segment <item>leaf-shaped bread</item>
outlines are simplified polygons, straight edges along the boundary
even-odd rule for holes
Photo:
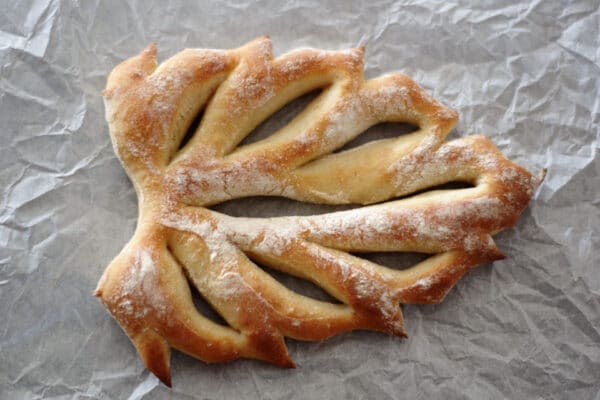
[[[158,66],[154,45],[116,67],[109,76],[104,95],[111,138],[117,154],[134,185],[139,199],[139,223],[132,239],[106,269],[95,292],[133,342],[148,369],[170,386],[169,351],[173,347],[210,363],[246,357],[260,359],[285,367],[293,367],[283,337],[319,341],[337,333],[357,329],[367,329],[405,336],[400,303],[438,303],[461,276],[473,266],[503,257],[490,236],[513,225],[527,204],[538,182],[523,168],[506,159],[485,136],[473,136],[443,143],[458,118],[456,112],[438,103],[409,78],[398,73],[364,81],[362,48],[333,52],[310,49],[296,50],[273,60],[270,39],[263,37],[233,51],[187,49]],[[267,218],[235,218],[211,210],[206,207],[231,199],[258,195],[281,196],[311,203],[372,205],[318,216]],[[267,138],[248,145],[237,146],[259,124],[290,101],[317,88],[323,92],[286,126]],[[387,121],[412,123],[420,129],[401,137],[374,141],[346,151],[332,153],[374,124]],[[284,287],[255,262],[313,282],[340,301],[336,304],[311,299]],[[429,258],[406,270],[390,269],[358,257],[353,252],[417,252],[431,254]],[[219,325],[196,311],[188,284],[192,284],[230,326]],[[473,188],[422,191],[451,181],[471,182]],[[187,144],[180,149],[184,136],[200,112],[204,112],[198,127]]]

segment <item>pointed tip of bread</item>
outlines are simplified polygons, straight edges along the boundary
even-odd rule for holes
[[[170,388],[172,384],[170,370],[170,347],[165,339],[154,331],[148,330],[137,336],[132,340],[139,354],[147,368],[162,382]]]

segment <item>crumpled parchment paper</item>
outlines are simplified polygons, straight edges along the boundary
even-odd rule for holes
[[[229,0],[219,3],[191,1],[109,1],[1,0],[0,10],[0,349],[0,399],[215,399],[250,398],[273,399],[307,398],[432,399],[543,398],[600,399],[600,160],[598,153],[600,130],[600,14],[598,1],[543,1],[445,2],[373,0],[352,5],[341,1],[267,1]],[[172,357],[174,390],[163,387],[143,366],[126,336],[91,293],[103,270],[133,233],[137,214],[135,194],[111,148],[100,93],[110,70],[123,59],[133,56],[151,41],[158,42],[160,61],[186,47],[233,48],[267,32],[272,38],[276,55],[303,45],[333,50],[366,44],[366,77],[399,70],[411,76],[445,104],[458,110],[461,120],[451,137],[487,133],[506,155],[537,173],[548,167],[548,175],[516,227],[495,237],[508,259],[470,271],[440,306],[403,306],[409,339],[403,340],[375,333],[354,332],[320,343],[288,342],[297,370],[284,370],[248,359],[213,367],[175,352]],[[239,214],[249,213],[242,203],[228,207]],[[283,202],[275,212],[288,213]]]

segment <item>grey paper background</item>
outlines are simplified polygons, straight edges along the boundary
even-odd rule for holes
[[[0,399],[158,399],[307,398],[434,399],[541,398],[600,399],[600,189],[599,127],[600,119],[600,14],[598,1],[566,1],[406,2],[372,0],[353,5],[340,1],[225,1],[219,4],[194,1],[92,1],[4,0],[0,2],[0,329]],[[546,179],[516,227],[495,237],[508,259],[470,271],[440,306],[404,306],[409,339],[402,340],[375,333],[354,332],[320,343],[288,343],[298,369],[286,370],[247,360],[212,367],[175,352],[172,357],[173,391],[162,386],[143,367],[128,339],[91,293],[103,270],[133,233],[137,211],[135,195],[111,148],[100,93],[109,70],[153,41],[158,43],[160,61],[186,47],[231,48],[265,33],[271,34],[276,55],[300,46],[337,49],[366,44],[366,77],[399,70],[413,77],[441,101],[459,111],[461,120],[451,137],[487,133],[507,155],[536,173],[548,167]],[[251,203],[247,214],[259,215],[276,205],[280,214],[291,212],[278,202]]]

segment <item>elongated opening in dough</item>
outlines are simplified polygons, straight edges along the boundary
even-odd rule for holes
[[[324,214],[339,211],[347,210],[360,206],[358,205],[339,205],[317,204],[309,203],[276,196],[253,196],[226,201],[209,207],[218,212],[235,217],[264,218],[268,218],[290,216],[307,216]]]
[[[417,131],[420,128],[414,124],[402,122],[382,122],[369,128],[341,147],[335,150],[332,154],[344,152],[365,145],[365,144],[379,140],[392,139],[396,139],[402,136],[410,134]]]
[[[280,283],[289,289],[303,296],[317,300],[337,304],[342,304],[339,300],[332,296],[319,286],[310,281],[297,276],[268,267],[262,263],[252,260],[260,268],[271,276]]]
[[[193,136],[198,128],[200,124],[204,114],[204,110],[201,110],[195,117],[194,119],[187,130],[180,143],[177,151],[179,151],[187,145],[187,144]]]
[[[413,267],[423,261],[432,256],[431,254],[414,252],[400,252],[393,251],[389,252],[365,252],[361,253],[357,252],[350,252],[354,256],[363,259],[387,268],[394,270],[405,270]]]
[[[302,95],[294,99],[272,114],[263,121],[248,134],[239,144],[238,148],[258,142],[269,137],[287,125],[300,114],[315,100],[316,100],[323,91],[323,89],[319,88]]]

